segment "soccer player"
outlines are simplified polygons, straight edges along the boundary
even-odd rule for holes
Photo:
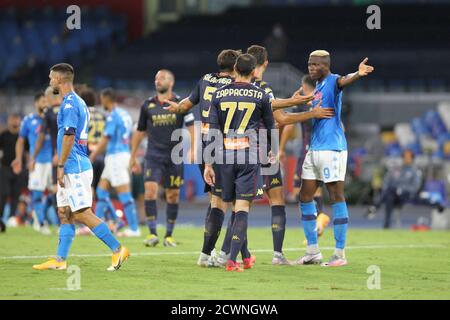
[[[209,141],[218,139],[217,134],[223,136],[224,159],[230,160],[231,155],[232,162],[227,161],[219,166],[222,178],[222,201],[227,202],[234,202],[235,216],[231,231],[232,235],[230,255],[226,265],[226,271],[243,271],[236,259],[243,245],[247,240],[247,227],[248,215],[252,201],[256,196],[258,184],[258,177],[260,168],[259,161],[252,161],[258,159],[258,148],[251,147],[250,136],[254,133],[258,133],[261,120],[268,130],[268,136],[270,141],[270,130],[274,128],[274,123],[271,102],[271,97],[262,90],[251,83],[257,60],[251,55],[243,54],[238,57],[235,65],[236,79],[234,83],[222,87],[215,92],[212,99],[210,115],[207,122],[210,124]],[[213,186],[215,182],[215,172],[212,166],[218,160],[206,155],[204,178],[207,183]],[[251,267],[251,257],[242,256],[245,269]],[[213,157],[220,158],[220,154]]]
[[[369,74],[375,69],[367,64],[368,58],[364,59],[359,65],[358,71],[346,76],[340,76],[330,72],[330,54],[324,50],[316,50],[310,54],[308,62],[309,75],[316,82],[314,106],[320,101],[324,107],[330,107],[335,109],[336,116],[330,119],[314,120],[310,146],[303,164],[302,175],[302,182],[300,192],[300,206],[304,230],[307,241],[307,247],[306,254],[297,260],[297,264],[319,264],[322,260],[322,255],[318,246],[316,224],[317,210],[313,199],[320,182],[323,182],[327,188],[332,204],[334,231],[336,245],[334,253],[327,263],[321,265],[326,266],[342,266],[347,264],[344,251],[346,238],[348,219],[348,211],[344,196],[344,184],[347,161],[347,145],[341,119],[341,109],[342,89],[346,86]]]
[[[302,141],[302,146],[298,160],[297,159],[296,172],[294,178],[294,195],[295,199],[298,199],[301,185],[301,173],[304,160],[309,149],[312,130],[312,121],[306,121],[301,123]],[[316,205],[316,209],[318,213],[317,218],[317,226],[318,238],[322,235],[326,227],[329,223],[330,219],[323,211],[323,204],[322,187],[318,187],[314,197],[314,201]],[[308,95],[314,92],[315,86],[315,82],[309,75],[305,75],[302,79],[302,91]],[[311,109],[312,104],[311,102],[306,105],[299,106],[297,111],[302,111]],[[285,128],[282,135],[288,134],[290,128]]]
[[[271,221],[273,239],[274,253],[272,261],[272,265],[289,265],[292,263],[286,259],[282,251],[282,246],[284,241],[286,221],[285,199],[280,165],[278,164],[278,169],[276,173],[272,175],[263,175],[265,192],[269,200],[272,212],[272,223]],[[334,115],[333,110],[319,107],[307,112],[293,113],[287,113],[282,110],[274,110],[274,119],[283,132],[283,126],[298,122],[303,122],[312,119],[330,118]],[[272,89],[268,83],[263,80],[263,76],[269,62],[266,48],[258,45],[252,45],[247,50],[248,53],[254,56],[257,62],[257,66],[255,70],[255,77],[254,84],[260,87],[276,101]],[[312,91],[308,92],[303,91],[307,97],[313,97]],[[293,100],[291,103],[287,102],[287,106],[295,106],[297,101]],[[293,97],[300,96],[300,92],[294,93]]]
[[[102,91],[100,95],[101,104],[109,114],[106,120],[106,124],[103,136],[93,152],[90,155],[91,162],[94,162],[98,155],[102,153],[106,148],[105,166],[99,183],[96,192],[98,200],[96,210],[96,215],[103,219],[106,208],[106,204],[105,199],[109,199],[109,189],[111,185],[116,190],[119,199],[124,209],[129,228],[124,231],[123,235],[129,237],[137,237],[141,236],[138,224],[136,205],[130,191],[130,175],[129,171],[130,157],[130,142],[132,127],[132,119],[128,112],[121,108],[117,105],[116,94],[112,88],[107,88]]]
[[[144,169],[145,189],[145,208],[148,226],[150,233],[143,243],[147,246],[156,246],[159,242],[157,231],[157,210],[156,201],[158,193],[158,185],[162,180],[165,191],[167,204],[166,211],[166,232],[163,244],[172,247],[176,247],[176,242],[172,235],[178,214],[179,189],[183,182],[183,164],[173,164],[171,157],[172,148],[179,142],[171,140],[172,133],[176,130],[182,128],[184,123],[188,128],[192,138],[194,117],[191,112],[175,114],[165,109],[169,104],[164,101],[168,100],[177,102],[181,99],[173,92],[175,77],[171,71],[162,69],[158,71],[155,77],[155,87],[158,94],[147,99],[142,106],[139,117],[137,131],[133,134],[130,167],[135,169],[137,164],[136,155],[139,145],[147,132],[148,136],[147,153]]]
[[[32,198],[32,205],[37,221],[36,230],[46,235],[52,234],[45,221],[44,203],[43,201],[45,189],[51,190],[52,184],[52,150],[50,137],[48,134],[45,138],[45,141],[38,153],[35,153],[35,146],[42,128],[43,120],[43,111],[46,106],[46,101],[44,93],[35,94],[34,101],[36,113],[31,113],[23,119],[18,139],[16,143],[16,157],[12,164],[14,173],[19,174],[22,170],[22,163],[25,141],[25,139],[29,142],[31,158],[28,165],[29,173],[28,188],[31,192]]]
[[[57,172],[58,186],[57,199],[58,213],[61,223],[57,254],[56,258],[52,258],[46,262],[32,267],[37,270],[46,270],[51,269],[64,270],[68,267],[66,261],[75,233],[75,222],[88,226],[94,234],[108,246],[112,252],[112,265],[106,270],[111,271],[118,270],[129,256],[129,250],[120,244],[112,234],[105,223],[100,220],[92,211],[92,167],[87,154],[88,125],[89,121],[89,111],[85,103],[74,91],[73,83],[74,77],[74,71],[72,65],[61,63],[51,67],[49,76],[50,80],[50,86],[64,98],[57,117],[58,129],[57,145],[58,161]]]
[[[212,96],[217,89],[234,81],[234,66],[237,58],[242,52],[230,49],[225,49],[220,52],[217,58],[217,64],[220,72],[208,73],[201,78],[189,96],[178,103],[167,101],[170,106],[166,109],[172,112],[189,111],[194,105],[199,105],[201,120],[201,130],[203,149],[206,147],[206,138],[208,134],[209,126],[208,121]],[[213,167],[216,173],[214,186],[212,187],[205,182],[205,187],[204,191],[210,193],[210,203],[207,210],[205,221],[205,229],[202,249],[197,264],[203,267],[213,266],[214,259],[211,259],[211,255],[220,234],[224,219],[224,215],[227,210],[227,204],[222,202],[221,197],[220,171],[218,169],[218,165],[214,164]],[[202,177],[204,173],[204,163],[202,158],[202,162],[199,166]],[[231,232],[228,232],[225,238],[231,241]]]
[[[35,147],[33,155],[30,157],[31,167],[34,168],[35,158],[40,151],[47,137],[49,136],[51,141],[52,155],[52,187],[49,191],[45,205],[44,212],[45,214],[51,206],[56,207],[57,178],[56,176],[57,154],[56,150],[57,132],[58,132],[57,125],[57,114],[62,101],[61,95],[55,93],[50,86],[45,90],[46,106],[43,110],[43,122]]]
[[[85,102],[88,107],[90,115],[89,125],[88,148],[89,153],[94,152],[103,135],[106,121],[106,117],[102,109],[97,106],[97,97],[95,91],[85,84],[78,84],[73,87],[75,87],[75,91]],[[122,225],[121,220],[117,217],[115,208],[108,194],[106,198],[100,197],[96,192],[104,167],[104,153],[99,153],[96,158],[91,161],[93,168],[93,183],[92,185],[93,193],[96,197],[98,203],[106,209],[100,217],[103,219],[109,220],[108,224],[111,231],[116,232]],[[77,228],[77,235],[90,235],[91,233],[88,227]]]

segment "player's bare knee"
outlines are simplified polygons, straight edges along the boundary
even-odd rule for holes
[[[104,190],[108,190],[110,186],[109,181],[105,179],[101,179],[98,184],[98,187]]]
[[[167,203],[171,204],[175,204],[179,202],[179,190],[177,189],[169,189],[166,194],[166,199]]]
[[[329,191],[329,196],[331,203],[333,203],[344,202],[345,200],[344,194],[338,191],[332,190],[334,191]]]
[[[311,202],[313,201],[313,195],[310,194],[305,192],[301,192],[303,191],[301,189],[299,197],[301,203],[302,202],[304,203]]]
[[[270,206],[283,206],[285,205],[285,201],[283,196],[282,195],[278,195],[274,197],[271,197],[270,202]]]
[[[285,204],[283,189],[282,187],[278,187],[268,191],[270,206],[284,206]]]
[[[69,224],[73,223],[73,216],[72,216],[69,208],[65,207],[60,207],[58,208],[57,209],[57,213],[61,223],[64,224]]]
[[[146,187],[144,195],[145,196],[145,200],[156,200],[157,196],[157,190],[156,190],[152,188],[153,189],[147,189]]]
[[[212,194],[211,201],[211,208],[217,208],[221,210],[222,212],[226,212],[227,210],[228,205],[225,201],[224,203],[221,198],[217,196],[213,195]]]
[[[145,186],[145,190],[144,194],[145,200],[155,200],[157,199],[158,189],[158,184],[153,182],[146,182],[144,186]]]
[[[337,194],[334,196],[334,200],[333,203],[345,202],[345,198],[344,194]]]
[[[70,222],[68,216],[67,217],[65,208],[58,208],[57,211],[59,219],[62,225],[63,224],[69,224]]]
[[[245,212],[249,212],[250,208],[250,202],[245,200],[237,200],[234,206],[234,212],[244,211]]]

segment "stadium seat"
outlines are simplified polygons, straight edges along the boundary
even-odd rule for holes
[[[107,7],[99,7],[94,10],[83,9],[83,30],[72,30],[68,33],[65,27],[67,16],[65,8],[55,8],[48,6],[41,9],[30,7],[24,10],[8,9],[0,12],[0,84],[4,83],[10,77],[20,68],[41,72],[42,68],[65,59],[76,67],[84,61],[92,59],[103,50],[108,50],[116,43],[125,43],[128,35],[125,18],[111,14]],[[40,77],[25,75],[23,81],[30,82]]]
[[[399,143],[391,143],[385,146],[385,154],[386,156],[394,158],[401,157],[402,153],[402,149]]]
[[[49,64],[55,64],[61,61],[63,61],[66,56],[63,50],[60,39],[58,36],[53,36],[51,40],[51,42],[49,48],[48,47],[49,53],[48,60]]]
[[[39,62],[44,62],[46,57],[45,47],[35,27],[35,24],[33,20],[28,20],[25,24],[22,30],[22,36],[26,44],[27,50],[31,55],[33,57]]]
[[[441,102],[438,106],[437,110],[438,110],[439,115],[445,125],[446,128],[449,133],[450,131],[450,103],[446,102]]]
[[[394,130],[395,133],[401,147],[405,148],[409,145],[413,144],[417,142],[417,139],[409,123],[399,123],[395,125]]]

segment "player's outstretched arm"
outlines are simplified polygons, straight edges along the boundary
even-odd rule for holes
[[[339,88],[342,88],[356,81],[362,77],[364,77],[368,75],[372,72],[374,71],[374,67],[367,64],[368,60],[367,56],[359,65],[358,71],[347,75],[338,79],[337,83],[338,83]]]
[[[163,102],[169,104],[169,106],[163,108],[170,112],[175,113],[185,113],[191,109],[194,105],[189,99],[190,98],[185,98],[179,103],[173,102],[175,101],[166,100]]]
[[[298,92],[297,90],[291,98],[281,99],[274,99],[272,102],[272,107],[273,111],[286,108],[298,105],[306,104],[314,99],[314,98],[313,94],[306,96],[301,95],[299,91]]]
[[[284,125],[292,124],[307,121],[315,118],[318,119],[323,119],[332,118],[334,115],[334,108],[322,108],[319,102],[317,106],[310,111],[305,112],[293,113],[288,113],[282,110],[278,110],[273,113],[275,119],[279,124]]]

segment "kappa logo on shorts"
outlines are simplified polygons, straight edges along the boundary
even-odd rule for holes
[[[232,240],[235,240],[240,241],[240,239],[237,235],[233,235]]]
[[[280,184],[280,180],[277,178],[273,178],[271,182],[271,185]]]
[[[264,192],[262,188],[259,188],[257,191],[256,195],[258,196],[263,195]]]
[[[151,169],[147,169],[146,172],[146,176],[149,177],[151,176],[151,171],[152,173]]]

